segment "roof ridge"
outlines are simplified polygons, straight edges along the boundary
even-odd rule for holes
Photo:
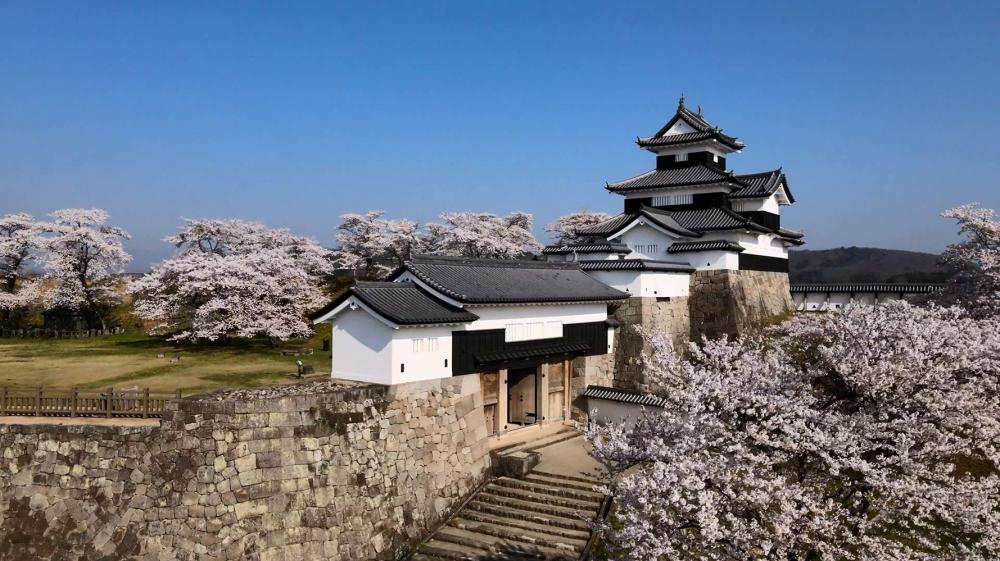
[[[358,280],[352,286],[352,288],[356,287],[361,288],[412,288],[417,286],[409,281],[378,281]]]
[[[414,255],[405,263],[422,264],[431,264],[494,267],[525,268],[551,268],[570,269],[577,268],[570,262],[555,262],[530,259],[498,259],[457,256],[429,255]]]
[[[768,175],[779,174],[783,173],[782,171],[782,167],[773,170],[751,173],[746,173],[736,174],[736,178],[747,177],[751,177]]]

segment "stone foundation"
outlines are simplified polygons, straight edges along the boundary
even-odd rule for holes
[[[694,272],[691,276],[690,313],[690,340],[698,341],[704,336],[710,338],[726,336],[733,337],[743,335],[772,318],[790,313],[795,309],[790,294],[787,273],[756,271],[705,270]]]
[[[700,341],[703,336],[711,338],[742,335],[775,317],[789,313],[794,309],[789,290],[787,273],[751,271],[707,270],[691,273],[690,297],[658,298],[633,296],[615,309],[613,316],[621,324],[616,331],[613,355],[578,358],[573,363],[572,387],[573,415],[578,420],[586,418],[586,405],[578,397],[588,385],[599,385],[638,390],[647,390],[641,359],[649,347],[634,326],[642,326],[647,332],[666,334],[681,353],[690,341]]]
[[[614,354],[614,378],[612,386],[628,389],[643,389],[645,378],[643,374],[642,355],[649,350],[644,338],[635,327],[640,326],[649,333],[667,335],[677,349],[681,349],[687,344],[690,330],[689,299],[685,297],[662,298],[642,297],[634,297],[629,299],[615,311],[615,317],[620,323],[620,327],[616,331],[616,350]]]
[[[490,465],[478,375],[392,386],[345,387],[321,383],[216,393],[172,403],[160,427],[54,426],[0,425],[0,560],[310,560],[401,559],[488,475]]]

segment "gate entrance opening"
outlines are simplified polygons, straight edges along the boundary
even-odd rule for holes
[[[524,426],[533,424],[538,421],[538,367],[533,367],[512,369],[508,370],[508,398],[508,423]]]

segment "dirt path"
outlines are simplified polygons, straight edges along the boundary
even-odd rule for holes
[[[144,426],[159,426],[159,419],[123,418],[102,418],[80,417],[73,418],[65,417],[44,417],[22,416],[0,416],[0,424],[21,425],[56,425],[61,426],[82,425],[105,426],[129,426],[133,427]]]

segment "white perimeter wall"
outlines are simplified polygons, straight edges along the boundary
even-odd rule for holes
[[[867,292],[855,292],[852,300],[851,293],[838,293],[814,292],[808,293],[794,292],[791,297],[797,311],[829,311],[841,309],[852,302],[867,305],[875,305],[881,302],[901,299],[908,294],[878,292],[877,298],[875,293]]]
[[[623,422],[628,426],[633,426],[643,413],[643,406],[633,404],[601,399],[587,398],[588,413],[591,413],[590,421],[602,425],[610,423],[619,423]],[[654,414],[662,411],[662,408],[656,407],[645,407],[646,412]]]
[[[357,381],[385,384],[391,384],[392,344],[394,330],[390,327],[372,317],[369,313],[359,308],[355,310],[345,310],[336,316],[332,322],[331,345],[331,377]]]
[[[587,272],[596,279],[617,289],[638,297],[677,297],[689,295],[690,277],[689,273],[646,272],[628,271],[592,271]]]

